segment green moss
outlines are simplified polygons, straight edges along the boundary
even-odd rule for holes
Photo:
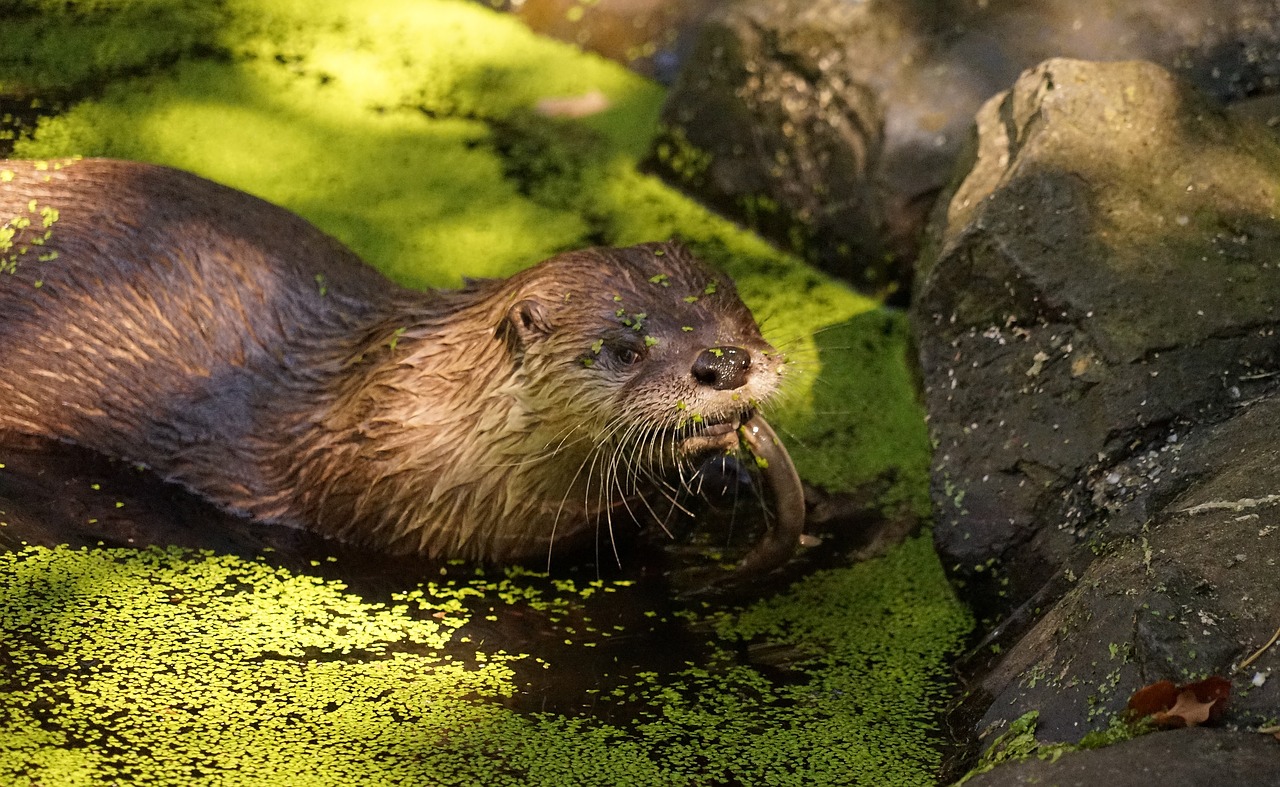
[[[648,708],[632,723],[616,725],[552,715],[524,717],[502,709],[500,702],[516,690],[511,666],[519,657],[467,648],[469,609],[501,603],[543,611],[568,634],[591,630],[580,604],[593,595],[626,592],[625,583],[551,581],[531,572],[511,571],[495,582],[482,576],[430,583],[378,605],[349,595],[340,584],[225,555],[177,550],[32,549],[0,556],[4,681],[0,699],[0,780],[7,784],[187,783],[198,777],[229,784],[541,783],[673,785],[724,782],[763,784],[929,784],[937,763],[933,707],[940,699],[941,665],[967,628],[966,616],[937,579],[940,572],[927,542],[918,538],[889,558],[809,577],[787,593],[740,613],[722,613],[707,622],[686,614],[696,629],[714,626],[707,661],[671,675],[643,674],[597,702],[597,714],[623,716],[629,708]],[[791,679],[779,685],[733,657],[740,638],[791,649],[800,654]]]
[[[957,787],[975,776],[990,771],[1003,764],[1021,761],[1034,757],[1043,760],[1055,761],[1065,754],[1073,752],[1100,748],[1124,741],[1151,732],[1153,728],[1147,720],[1133,722],[1113,717],[1106,728],[1091,730],[1077,744],[1053,743],[1043,743],[1035,737],[1040,712],[1031,711],[1012,721],[1005,732],[995,738],[980,759],[978,765],[957,783]]]
[[[181,56],[199,52],[213,52],[219,27],[229,22],[221,4],[194,0],[81,0],[73,4],[55,0],[22,0],[6,5],[3,45],[0,49],[0,95],[37,96],[42,93],[60,96],[91,89],[112,76],[147,71]]]
[[[316,223],[406,284],[457,286],[462,275],[493,276],[509,274],[520,259],[546,255],[583,231],[582,221],[570,214],[542,207],[519,196],[494,156],[473,146],[487,133],[481,123],[460,119],[432,120],[417,111],[352,113],[348,118],[332,117],[349,98],[273,65],[253,61],[232,66],[209,62],[183,63],[164,75],[111,86],[103,100],[79,106],[75,111],[41,124],[37,138],[18,143],[16,155],[33,157],[73,152],[153,161],[192,170],[282,204]]]
[[[1034,755],[1042,745],[1035,737],[1035,730],[1038,723],[1038,711],[1027,713],[1011,722],[1008,729],[994,740],[984,753],[977,766],[958,783],[963,784],[974,776],[987,772],[1004,763],[1020,761]]]
[[[923,539],[881,561],[807,578],[790,593],[737,615],[719,616],[706,661],[624,687],[659,711],[629,723],[517,714],[500,707],[512,684],[512,657],[481,653],[459,632],[464,600],[485,597],[494,605],[560,604],[566,620],[585,588],[560,588],[537,598],[522,581],[431,586],[405,594],[394,609],[364,602],[335,585],[223,556],[158,552],[32,550],[2,560],[4,693],[0,700],[0,771],[16,783],[76,784],[117,780],[265,784],[485,783],[695,784],[707,777],[746,783],[930,783],[937,759],[932,724],[948,655],[968,625]],[[662,90],[609,63],[532,35],[517,22],[469,3],[434,0],[355,6],[337,0],[49,3],[32,1],[7,18],[0,91],[80,101],[15,143],[18,156],[102,155],[147,160],[188,169],[287,206],[333,234],[392,277],[412,286],[457,286],[463,276],[504,276],[560,250],[600,243],[621,245],[678,236],[732,276],[771,340],[788,357],[791,381],[770,415],[805,479],[839,490],[890,477],[889,503],[925,506],[928,445],[907,370],[903,320],[637,171],[662,103]],[[807,654],[783,686],[735,659],[738,638],[760,639]],[[609,109],[580,121],[545,119],[532,110],[539,99],[596,91],[608,96]],[[603,702],[598,717],[629,718],[626,697]],[[595,642],[564,623],[556,641]]]
[[[690,184],[697,182],[710,165],[710,154],[696,147],[689,140],[683,127],[665,127],[660,130],[661,140],[656,146],[655,155],[667,168],[681,178],[683,182]]]

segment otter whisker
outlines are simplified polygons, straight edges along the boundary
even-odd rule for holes
[[[548,546],[547,557],[549,566],[554,543],[556,529],[568,498],[584,470],[587,470],[584,506],[586,515],[591,516],[590,494],[591,480],[596,463],[617,430],[623,423],[621,419],[613,419],[613,424],[595,443],[579,465],[574,475],[565,487],[553,521]],[[601,497],[601,503],[611,527],[611,507],[602,503],[607,502],[607,498]]]
[[[694,513],[678,502],[678,497],[680,489],[672,486],[664,480],[653,484],[655,490],[683,513],[690,517],[695,517]]]
[[[637,449],[643,451],[647,445],[646,439],[649,429],[648,425],[632,423],[619,439],[614,454],[617,462],[621,463],[628,469],[631,482],[629,493],[634,494],[638,492],[641,479],[640,469],[651,466],[651,462],[636,455]]]
[[[623,497],[624,503],[628,500],[628,496],[638,498],[654,521],[656,521],[664,532],[669,537],[674,537],[667,525],[666,521],[659,517],[657,513],[653,508],[646,495],[641,492]],[[631,510],[628,503],[628,511],[631,512]],[[633,518],[635,513],[632,513]]]
[[[605,504],[607,500],[607,486],[603,476],[597,490],[597,504],[604,509],[605,528],[616,565],[621,566],[621,559],[618,549],[617,540],[613,529],[612,512],[612,506]],[[584,504],[590,512],[590,491],[592,479],[595,475],[595,466],[600,459],[605,456],[605,451],[595,449],[587,478],[587,488],[584,493],[586,497]],[[600,566],[599,539],[596,538],[596,558],[597,566]]]
[[[547,552],[547,563],[550,567],[555,538],[562,514],[574,487],[589,463],[594,463],[598,450],[593,448],[578,466],[573,476],[565,487],[554,516],[548,537]],[[587,507],[589,515],[589,500]]]

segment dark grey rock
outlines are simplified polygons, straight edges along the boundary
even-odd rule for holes
[[[654,144],[652,165],[669,179],[727,213],[801,251],[805,249],[852,272],[851,261],[866,261],[861,281],[869,287],[888,285],[898,274],[882,266],[880,203],[871,176],[878,166],[881,114],[873,89],[856,76],[870,64],[846,51],[844,38],[855,31],[874,36],[865,6],[856,3],[820,2],[801,10],[774,3],[735,4],[706,24],[694,52],[677,81],[663,113],[663,130]]]
[[[1004,766],[977,776],[965,783],[969,787],[1013,787],[1017,785],[1038,785],[1042,787],[1169,787],[1181,786],[1246,787],[1270,787],[1280,784],[1280,744],[1272,736],[1253,733],[1221,731],[1194,728],[1151,734],[1105,748],[1069,753],[1055,759],[1034,758]]]
[[[1261,127],[1235,123],[1157,66],[1142,63],[1098,64],[1054,59],[1023,75],[1011,91],[990,100],[977,115],[978,139],[967,174],[939,207],[913,307],[935,453],[933,471],[937,542],[945,564],[963,581],[983,581],[1002,565],[1015,568],[1004,589],[1013,605],[1030,597],[1060,565],[1081,557],[1076,544],[1094,535],[1108,511],[1128,505],[1136,522],[1159,508],[1159,491],[1108,498],[1107,480],[1117,464],[1162,449],[1183,425],[1226,417],[1242,403],[1272,388],[1280,362],[1274,330],[1280,319],[1280,225],[1274,217],[1280,185],[1280,144]]]
[[[978,728],[989,739],[1027,711],[1039,711],[1041,740],[1073,742],[1121,713],[1134,690],[1164,679],[1182,684],[1211,675],[1229,677],[1233,683],[1226,721],[1239,725],[1263,725],[1280,718],[1280,648],[1270,648],[1246,664],[1280,626],[1280,585],[1276,581],[1280,541],[1280,396],[1241,407],[1232,418],[1210,426],[1194,427],[1171,442],[1114,466],[1095,486],[1103,507],[1114,511],[1103,517],[1105,541],[1094,542],[1100,554],[1079,576],[1067,576],[1071,588],[981,681],[981,689],[994,699]],[[1126,498],[1146,498],[1145,507],[1131,506]]]
[[[1225,724],[1255,729],[1280,719],[1280,647],[1262,649],[1280,624],[1276,562],[1280,555],[1280,255],[1280,143],[1264,126],[1228,116],[1153,63],[1050,60],[983,105],[966,170],[936,211],[912,314],[920,348],[934,456],[935,538],[946,565],[981,610],[1017,607],[1006,622],[985,621],[1001,652],[995,664],[971,671],[974,732],[985,746],[1027,712],[1039,713],[1038,739],[1071,743],[1114,722],[1135,690],[1163,679],[1181,684],[1218,674],[1233,683]],[[998,769],[978,784],[1020,784],[1023,777],[1070,784],[1108,767],[1113,755],[1089,754],[1074,762],[1095,772]],[[1121,774],[1135,784],[1167,766],[1135,741]],[[1233,754],[1207,753],[1230,779]],[[1173,774],[1198,767],[1180,753]],[[1280,756],[1260,778],[1280,776]]]
[[[652,161],[656,171],[732,216],[809,255],[811,259],[867,289],[887,289],[907,283],[921,225],[934,196],[946,184],[969,133],[972,116],[985,99],[1009,86],[1020,72],[1054,55],[1096,60],[1147,59],[1167,66],[1222,102],[1280,91],[1280,8],[1271,0],[1139,0],[747,0],[729,4],[711,17],[667,101]]]

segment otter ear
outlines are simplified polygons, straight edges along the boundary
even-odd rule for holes
[[[532,299],[524,299],[511,306],[500,329],[516,347],[522,349],[527,347],[550,334],[552,329],[548,316],[548,311],[544,304]]]

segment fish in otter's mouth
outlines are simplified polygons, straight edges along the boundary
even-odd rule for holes
[[[739,562],[735,573],[745,576],[767,573],[787,561],[801,542],[805,517],[803,488],[789,455],[781,441],[766,420],[751,409],[736,417],[708,425],[699,433],[687,437],[679,443],[678,450],[685,456],[695,459],[717,454],[730,455],[744,449],[751,455],[774,501],[774,514],[769,530]]]

